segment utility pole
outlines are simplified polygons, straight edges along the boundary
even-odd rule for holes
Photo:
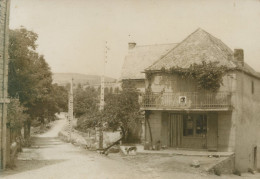
[[[101,77],[101,86],[100,103],[100,111],[104,110],[104,106],[105,104],[104,100],[105,84],[105,66],[107,62],[108,55],[108,51],[109,49],[107,45],[107,40],[105,43],[104,60],[103,69],[103,73]],[[100,127],[99,125],[99,149],[103,149],[103,126],[102,122]]]
[[[73,79],[72,77],[71,82],[69,95],[68,108],[68,127],[69,141],[71,141],[72,124],[73,118]]]
[[[101,77],[101,91],[100,106],[100,111],[104,110],[104,104],[105,104],[104,100],[104,96],[105,82],[105,66],[107,62],[107,60],[108,56],[107,58],[108,51],[107,40],[105,43],[104,59],[103,68],[103,73]]]

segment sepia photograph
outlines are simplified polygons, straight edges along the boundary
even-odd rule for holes
[[[260,0],[83,0],[0,0],[0,178],[7,179],[230,179],[260,179]]]

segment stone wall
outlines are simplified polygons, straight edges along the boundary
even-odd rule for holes
[[[6,140],[6,121],[7,111],[6,104],[7,90],[8,69],[8,40],[9,20],[9,14],[10,4],[9,0],[0,0],[0,85],[1,83],[0,92],[0,140],[1,138],[0,145],[0,169],[4,169],[5,168],[6,160],[6,145],[7,147]]]

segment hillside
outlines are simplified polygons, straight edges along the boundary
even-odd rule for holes
[[[101,83],[101,79],[100,76],[96,75],[90,75],[74,73],[53,73],[53,83],[56,83],[60,85],[67,85],[65,84],[70,83],[71,79],[73,78],[75,84],[85,84],[96,85]],[[116,79],[108,77],[105,77],[105,82],[112,82],[116,81]]]

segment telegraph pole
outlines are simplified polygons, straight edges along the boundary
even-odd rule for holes
[[[69,95],[68,108],[68,127],[69,141],[71,141],[72,124],[73,118],[73,79],[72,77],[71,82]]]
[[[104,104],[105,104],[104,100],[104,96],[105,82],[105,66],[107,62],[107,55],[108,51],[107,40],[105,43],[104,60],[103,69],[103,73],[101,77],[101,92],[100,105],[100,109],[101,111],[104,110]]]
[[[104,60],[103,69],[103,73],[101,77],[101,86],[100,103],[100,111],[104,110],[104,106],[105,104],[104,100],[105,84],[105,66],[107,62],[108,51],[109,49],[107,45],[107,40],[105,43]],[[103,149],[103,132],[102,127],[103,129],[103,125],[102,122],[100,127],[99,125],[99,149]]]

